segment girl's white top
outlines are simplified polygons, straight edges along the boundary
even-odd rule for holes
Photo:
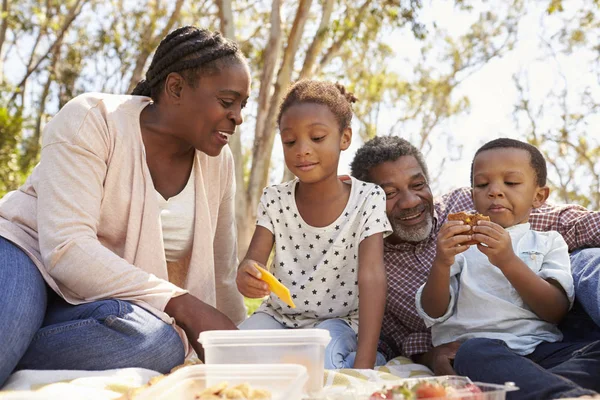
[[[391,233],[391,226],[386,215],[386,199],[384,191],[377,185],[360,181],[353,178],[345,183],[352,185],[350,197],[344,210],[333,223],[325,227],[313,227],[303,220],[296,206],[295,191],[298,178],[293,181],[265,188],[257,212],[257,224],[271,231],[275,240],[275,256],[271,271],[279,281],[289,288],[297,309],[292,309],[272,293],[257,311],[269,314],[285,326],[295,328],[310,328],[327,319],[338,318],[347,321],[354,330],[358,332],[358,254],[360,242],[371,235],[383,232],[385,237]]]

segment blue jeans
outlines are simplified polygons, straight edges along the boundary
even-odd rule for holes
[[[42,325],[46,309],[47,298],[46,291],[46,285],[40,273],[29,257],[21,250],[5,239],[0,236],[0,388],[17,365],[37,331]]]
[[[582,308],[591,318],[595,322],[596,327],[600,327],[600,248],[589,248],[573,251],[570,256],[572,267],[572,272],[576,297]]]
[[[507,393],[507,399],[517,399],[530,400],[563,398],[597,394],[600,389],[600,341],[571,343],[561,342],[540,344],[532,354],[522,357],[509,349],[503,341],[492,339],[477,338],[468,340],[461,345],[454,360],[454,368],[458,375],[467,376],[475,381],[500,384],[513,381],[521,390]]]
[[[353,368],[357,349],[357,336],[353,329],[344,321],[340,319],[330,319],[322,322],[315,326],[315,328],[328,330],[332,339],[325,349],[325,369],[332,369]],[[256,312],[239,326],[239,329],[245,330],[256,329],[288,329],[266,313]],[[384,356],[378,352],[376,358],[376,366],[385,365],[386,361]]]
[[[181,340],[175,329],[144,309],[125,301],[115,300],[103,300],[75,306],[67,303],[46,286],[36,266],[20,249],[4,239],[0,238],[0,312],[0,319],[3,323],[0,329],[0,348],[4,352],[9,348],[8,357],[0,357],[0,387],[14,369],[64,369],[97,370],[130,367],[140,367],[166,373],[184,361],[185,351]]]

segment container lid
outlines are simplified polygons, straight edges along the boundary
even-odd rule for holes
[[[247,383],[254,388],[262,388],[271,391],[274,400],[299,400],[301,396],[301,389],[309,378],[305,366],[290,364],[277,365],[273,364],[237,364],[233,365],[225,364],[219,364],[207,365],[203,364],[184,367],[165,377],[137,394],[135,400],[190,399],[195,399],[194,390],[199,391],[204,388],[223,382],[231,384]],[[196,388],[190,391],[192,385]],[[187,382],[188,386],[184,386]]]
[[[228,345],[266,345],[287,344],[291,345],[306,344],[317,344],[326,346],[331,339],[329,331],[322,329],[276,329],[272,330],[224,330],[206,331],[201,333],[198,340],[203,346]]]

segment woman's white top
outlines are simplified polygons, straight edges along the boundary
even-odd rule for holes
[[[193,179],[194,172],[193,170],[184,189],[177,195],[165,200],[163,196],[158,192],[157,193],[160,211],[160,220],[162,227],[163,240],[165,253],[167,262],[173,262],[181,259],[190,253],[193,241],[195,190]]]

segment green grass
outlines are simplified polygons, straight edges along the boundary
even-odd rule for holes
[[[244,297],[244,302],[248,310],[248,316],[252,315],[255,311],[262,303],[265,300],[261,298],[253,299],[252,299]]]

